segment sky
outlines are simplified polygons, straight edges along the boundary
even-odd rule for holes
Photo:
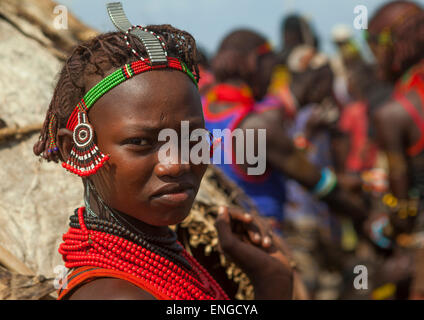
[[[377,8],[389,0],[121,0],[125,11],[131,23],[141,25],[166,23],[189,32],[194,36],[199,46],[211,55],[215,52],[222,38],[235,28],[248,27],[261,33],[268,38],[276,49],[280,49],[280,27],[282,18],[288,13],[300,13],[309,20],[319,35],[321,43],[321,49],[330,55],[335,51],[331,41],[331,31],[335,24],[345,24],[351,27],[359,44],[366,50],[361,31],[353,29],[353,22],[356,16],[353,9],[360,4],[366,6],[369,19]],[[55,0],[64,5],[76,16],[85,23],[103,32],[115,30],[107,14],[105,3],[118,0]],[[415,0],[423,5],[424,0]]]

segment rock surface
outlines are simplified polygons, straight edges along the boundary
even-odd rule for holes
[[[63,264],[57,250],[62,234],[67,228],[67,218],[77,206],[81,205],[82,185],[79,179],[64,172],[60,165],[53,163],[41,162],[32,152],[33,143],[38,139],[38,132],[18,141],[8,141],[0,144],[0,245],[11,252],[37,274],[43,275],[49,278],[55,275],[53,270],[56,265]],[[1,0],[0,6],[0,116],[8,127],[20,127],[43,122],[55,84],[55,79],[63,63],[63,59],[76,42],[96,33],[92,29],[85,27],[70,15],[69,22],[69,30],[55,30],[52,26],[54,2],[49,0]]]

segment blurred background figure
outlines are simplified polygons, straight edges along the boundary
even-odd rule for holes
[[[361,200],[346,193],[340,184],[331,187],[321,196],[317,193],[319,181],[324,185],[332,179],[323,178],[326,172],[331,172],[332,164],[330,150],[329,129],[335,125],[339,115],[339,108],[333,96],[333,73],[327,57],[317,51],[315,47],[304,44],[294,47],[287,59],[287,68],[291,78],[290,84],[283,84],[296,106],[291,114],[280,99],[275,99],[274,92],[275,85],[271,76],[277,65],[277,57],[264,37],[251,30],[235,30],[225,37],[212,61],[212,70],[216,80],[215,84],[204,97],[204,111],[206,126],[209,130],[220,129],[252,129],[265,128],[267,132],[267,171],[262,176],[246,176],[246,165],[225,164],[223,160],[217,166],[252,198],[262,215],[272,220],[276,229],[285,231],[289,220],[305,225],[310,217],[326,231],[326,244],[334,243],[333,221],[324,202],[328,202],[341,215],[351,215],[356,219],[361,220],[365,218]],[[329,259],[335,261],[335,257],[325,258],[316,243],[316,234],[312,234],[309,250],[315,252],[314,257],[304,256],[300,267],[304,276],[310,270],[313,274],[308,285],[310,290],[318,286],[319,276],[315,271],[318,251],[322,260],[327,263]],[[301,232],[298,223],[292,233],[302,237],[308,242],[306,232]],[[293,187],[286,195],[286,182],[288,178],[292,179]],[[320,296],[336,298],[338,293],[327,293]],[[335,245],[324,251],[333,255]],[[224,145],[221,149],[228,153],[232,153]],[[338,276],[337,285],[341,284]],[[318,230],[314,227],[312,233]]]
[[[362,61],[362,59],[359,47],[353,38],[353,33],[351,27],[341,24],[333,27],[331,37],[332,37],[332,41],[336,49],[336,54],[331,60],[332,68],[335,73],[334,90],[335,95],[341,104],[346,104],[351,101],[351,97],[349,94],[347,86],[347,70],[356,62]]]
[[[321,253],[339,251],[340,237],[339,227],[336,220],[330,215],[330,211],[325,202],[319,200],[307,189],[294,180],[287,180],[287,201],[285,207],[287,217],[284,224],[284,229],[288,239],[288,243],[293,246],[294,253],[297,258],[302,269],[305,283],[313,297],[319,299],[334,299],[338,298],[341,277],[328,255]],[[295,146],[302,153],[318,168],[333,167],[330,151],[330,138],[328,130],[331,125],[338,117],[338,108],[331,104],[333,80],[334,75],[330,67],[328,57],[316,51],[315,47],[303,44],[298,46],[293,49],[287,60],[288,69],[291,75],[290,89],[297,101],[297,112],[289,132]],[[328,243],[336,244],[328,248]]]
[[[289,87],[291,78],[290,77],[290,73],[287,68],[288,61],[287,60],[293,49],[301,45],[306,45],[315,49],[317,49],[319,45],[319,39],[312,27],[304,17],[298,14],[291,14],[286,16],[282,19],[280,31],[281,51],[277,54],[276,66],[274,66],[273,72],[269,89],[269,93],[278,98],[285,110],[287,120],[291,119],[292,120],[295,115],[297,102],[291,93]]]
[[[346,25],[340,24],[342,25],[336,25],[332,30],[332,39],[333,43],[337,48],[340,59],[344,66],[348,66],[359,60],[362,60],[360,50],[353,37],[353,33],[350,27]]]
[[[280,34],[281,36],[282,50],[279,54],[279,63],[286,64],[288,57],[293,49],[298,46],[304,44],[311,46],[317,49],[319,46],[319,41],[317,36],[315,32],[306,19],[306,18],[298,14],[291,14],[284,17],[281,24]]]
[[[260,176],[246,176],[246,165],[224,164],[223,160],[218,166],[251,196],[264,216],[272,217],[280,223],[283,219],[283,205],[285,201],[285,188],[281,175],[292,178],[310,190],[314,189],[321,176],[320,169],[310,162],[302,151],[295,147],[289,134],[286,119],[286,113],[279,100],[268,100],[270,96],[268,89],[273,71],[276,64],[276,56],[266,39],[254,31],[248,30],[235,30],[224,38],[212,63],[212,68],[216,81],[215,86],[205,95],[204,104],[204,110],[206,126],[209,130],[227,128],[232,130],[237,128],[246,129],[254,129],[263,128],[267,129],[267,172]],[[298,104],[302,106],[316,101],[321,102],[332,87],[331,71],[328,65],[321,68],[324,64],[320,55],[316,55],[310,63],[320,71],[307,72],[302,77],[302,81],[296,81],[294,86],[290,90],[291,94]],[[338,188],[330,189],[322,196],[337,206],[342,198],[345,211],[353,214],[362,215],[361,211],[358,205],[345,198],[344,192]],[[321,73],[330,75],[328,79],[319,80]],[[224,148],[225,152],[233,152]]]
[[[243,29],[231,32],[223,39],[217,53],[212,61],[212,68],[216,83],[204,96],[204,112],[206,128],[213,132],[214,129],[228,129],[233,130],[239,127],[243,128],[242,124],[246,122],[246,118],[259,114],[255,108],[256,102],[264,98],[267,92],[271,74],[275,63],[275,56],[267,40],[261,35],[253,31]],[[274,220],[276,225],[283,219],[283,210],[282,205],[285,199],[285,180],[277,170],[268,168],[265,175],[257,176],[248,176],[245,172],[246,168],[242,165],[230,164],[224,164],[224,153],[230,153],[234,151],[226,149],[226,145],[221,145],[221,164],[217,165],[224,173],[238,184],[253,200],[263,215]],[[267,113],[272,112],[277,119],[282,119],[280,106],[277,101],[277,105],[267,106]]]
[[[424,192],[424,91],[424,10],[419,4],[409,1],[393,1],[380,7],[371,20],[366,35],[368,43],[376,59],[379,80],[390,82],[394,87],[393,92],[388,100],[377,108],[373,109],[372,116],[379,148],[386,153],[388,161],[390,189],[388,193],[381,198],[385,208],[380,213],[374,214],[371,220],[370,228],[376,242],[386,248],[390,248],[392,256],[385,265],[385,281],[396,284],[395,297],[424,298],[424,277],[423,273],[424,253],[423,244],[419,236],[424,230],[423,200]]]

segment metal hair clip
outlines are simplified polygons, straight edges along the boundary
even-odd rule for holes
[[[114,2],[112,3],[108,3],[107,6],[108,13],[113,23],[117,29],[127,34],[128,32],[137,37],[141,40],[148,54],[151,65],[166,64],[168,63],[167,57],[167,53],[163,46],[163,44],[160,40],[158,36],[144,28],[140,27],[135,27],[131,24],[126,16],[122,6],[122,2]]]

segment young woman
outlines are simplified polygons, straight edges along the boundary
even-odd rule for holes
[[[379,78],[395,86],[391,98],[370,113],[375,127],[376,139],[380,148],[387,156],[389,171],[389,184],[390,194],[385,195],[382,202],[387,206],[389,214],[385,215],[376,215],[373,226],[384,226],[384,234],[394,240],[391,245],[405,253],[409,254],[405,247],[415,249],[415,269],[409,293],[411,298],[424,299],[424,283],[423,264],[424,250],[421,245],[415,245],[413,240],[401,242],[402,238],[413,239],[424,230],[423,200],[424,196],[424,62],[424,10],[421,5],[412,1],[393,1],[380,7],[370,21],[366,39],[377,61],[377,73]],[[383,228],[379,227],[379,234],[382,239]]]
[[[39,140],[34,147],[34,153],[52,161],[62,161],[65,168],[81,176],[85,189],[85,207],[78,208],[70,218],[70,226],[59,249],[66,266],[71,269],[67,279],[67,286],[59,290],[59,299],[228,299],[227,295],[203,267],[182,248],[170,226],[181,222],[189,213],[206,168],[205,164],[184,164],[179,161],[169,164],[160,161],[159,151],[164,142],[158,140],[160,129],[174,129],[180,134],[181,121],[189,121],[190,130],[205,128],[197,82],[196,45],[191,35],[168,25],[154,25],[146,28],[134,27],[125,32],[117,32],[102,34],[78,46],[67,60],[60,74]],[[255,225],[251,216],[221,207],[216,224],[222,250],[248,274],[254,286],[256,299],[291,299],[292,275],[285,255],[274,250],[266,234],[261,234],[261,241],[243,242],[232,230],[235,221],[244,227],[246,233],[253,241]],[[133,35],[132,31],[137,29],[156,38],[166,53],[165,61],[158,61],[156,57],[148,47],[157,40],[147,40]]]

